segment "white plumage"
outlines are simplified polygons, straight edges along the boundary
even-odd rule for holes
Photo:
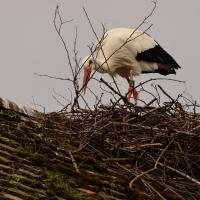
[[[176,69],[181,68],[172,57],[151,37],[147,34],[137,30],[126,28],[116,28],[110,30],[105,33],[101,41],[97,46],[95,51],[93,55],[88,56],[83,59],[84,67],[84,78],[83,82],[84,92],[85,92],[87,85],[90,76],[91,70],[95,70],[101,73],[108,73],[111,75],[119,75],[127,79],[129,83],[129,99],[132,95],[136,99],[137,97],[137,93],[134,89],[134,84],[133,77],[142,73],[159,73],[163,75],[174,74]]]

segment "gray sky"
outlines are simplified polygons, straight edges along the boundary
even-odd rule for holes
[[[64,96],[70,97],[69,87],[69,83],[35,76],[34,72],[62,77],[69,77],[69,71],[66,56],[62,44],[55,31],[53,25],[53,18],[56,5],[59,4],[62,17],[67,20],[74,18],[73,22],[66,24],[63,30],[63,35],[69,47],[71,54],[75,35],[75,28],[78,27],[78,49],[80,58],[86,56],[89,52],[87,45],[95,42],[95,38],[91,31],[87,20],[81,6],[85,7],[98,34],[102,32],[101,23],[105,24],[107,29],[118,27],[136,27],[144,18],[149,13],[153,6],[151,0],[129,0],[123,1],[109,0],[95,0],[91,1],[87,0],[33,0],[0,0],[1,4],[0,9],[0,21],[1,27],[0,36],[0,96],[20,103],[26,105],[31,105],[33,96],[36,103],[43,105],[49,112],[60,107],[52,97],[53,89]],[[178,71],[176,76],[171,75],[167,78],[174,78],[187,81],[185,85],[170,82],[164,83],[160,82],[163,86],[170,94],[175,96],[184,90],[191,95],[195,99],[200,103],[200,92],[198,92],[200,67],[198,62],[200,41],[200,28],[199,24],[200,14],[200,0],[185,1],[181,0],[160,0],[154,14],[149,21],[155,25],[147,32],[167,51],[171,54],[180,65],[182,69]],[[142,75],[136,79],[136,83],[149,79],[153,75]],[[125,80],[117,78],[121,85],[121,90],[127,90],[127,84]],[[92,89],[95,90],[95,84],[89,83]],[[157,75],[154,77],[161,77],[161,75]]]

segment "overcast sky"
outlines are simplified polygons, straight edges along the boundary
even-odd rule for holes
[[[78,27],[78,39],[77,48],[79,52],[79,57],[85,57],[89,52],[87,45],[95,42],[95,38],[90,28],[82,8],[84,6],[87,11],[98,34],[102,31],[101,22],[109,29],[116,27],[136,27],[144,18],[149,13],[153,6],[151,0],[128,0],[124,1],[108,0],[35,0],[0,0],[0,23],[1,25],[0,38],[0,96],[25,105],[31,105],[34,97],[35,102],[44,106],[50,111],[60,108],[56,102],[52,97],[54,90],[66,97],[70,99],[69,83],[67,82],[38,77],[33,73],[47,74],[60,77],[69,77],[69,68],[64,49],[60,40],[54,29],[53,22],[53,18],[56,5],[59,4],[61,14],[64,19],[68,20],[74,18],[73,22],[66,24],[63,30],[63,35],[71,53],[72,51],[76,27]],[[199,56],[200,36],[200,28],[199,24],[200,14],[200,0],[185,1],[181,0],[159,0],[154,14],[149,20],[149,24],[154,23],[153,27],[148,32],[165,50],[169,52],[182,67],[182,69],[178,71],[176,76],[172,75],[167,77],[187,81],[184,86],[178,83],[164,83],[163,86],[170,94],[175,96],[184,90],[200,103],[199,80],[200,68],[198,60]],[[149,79],[153,75],[142,75],[136,79],[136,83]],[[120,82],[122,90],[127,88],[126,80],[116,79]],[[91,88],[95,90],[95,84],[90,83]],[[161,77],[160,74],[154,77]],[[98,79],[101,76],[97,75]]]

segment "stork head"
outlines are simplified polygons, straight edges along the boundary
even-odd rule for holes
[[[102,64],[101,60],[100,60],[96,58],[95,59],[94,61],[94,57],[90,56],[86,56],[86,57],[82,59],[82,62],[84,70],[83,87],[83,93],[85,94],[87,86],[88,83],[90,78],[91,72],[93,69],[96,72],[97,71],[101,73],[106,73],[108,70],[105,68],[104,63]]]
[[[84,70],[83,85],[83,93],[85,94],[87,86],[88,83],[90,78],[92,67],[91,65],[93,62],[92,58],[90,56],[86,56],[86,57],[82,59],[83,66]]]

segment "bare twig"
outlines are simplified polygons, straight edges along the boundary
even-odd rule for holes
[[[74,81],[68,78],[65,78],[57,77],[49,75],[44,74],[34,73],[36,75],[41,77],[45,77],[54,79],[58,80],[67,81],[73,82]]]
[[[110,68],[107,61],[108,61],[105,54],[103,49],[102,46],[102,42],[105,38],[104,34],[106,33],[103,33],[103,36],[100,40],[98,37],[96,31],[95,31],[90,19],[84,7],[83,8],[83,9],[88,21],[93,33],[95,36],[98,42],[98,44],[100,48],[101,52],[102,51],[105,61],[106,65],[107,65],[109,70],[110,70]],[[111,76],[115,85],[117,89],[118,93],[120,93],[120,91],[115,79],[111,74]],[[105,29],[103,26],[103,31],[105,31]],[[103,62],[102,66],[104,64]],[[93,57],[93,54],[92,55]]]
[[[173,102],[175,102],[175,101],[163,88],[159,85],[158,84],[159,89]]]
[[[128,102],[127,98],[122,95],[122,94],[117,91],[112,87],[102,78],[100,78],[100,81],[103,83],[116,94],[126,103]],[[130,102],[129,101],[129,103],[130,103]]]
[[[174,168],[163,164],[164,163],[158,162],[157,164],[170,170],[182,176],[183,177],[184,177],[194,183],[198,185],[199,187],[200,185],[200,181],[199,181],[196,179],[192,177],[187,174],[180,171]]]
[[[159,190],[154,189],[156,188],[151,185],[146,181],[142,179],[142,181],[144,184],[144,186],[145,184],[147,188],[148,188],[157,194],[161,200],[167,200],[163,195],[162,196],[160,192],[157,191]]]
[[[73,156],[71,151],[68,152],[72,162],[74,168],[77,173],[79,173],[80,172],[77,164]]]
[[[139,178],[147,174],[148,174],[153,171],[157,169],[157,164],[158,166],[159,161],[163,155],[164,153],[167,149],[171,143],[171,141],[162,151],[159,156],[155,162],[155,163],[154,167],[138,175],[133,179],[130,181],[129,186],[131,189],[132,187],[134,182]]]
[[[152,78],[148,80],[138,84],[135,88],[137,88],[149,82],[157,80],[164,80],[173,81],[181,83],[185,83],[185,81],[177,80],[177,79],[163,78]]]

